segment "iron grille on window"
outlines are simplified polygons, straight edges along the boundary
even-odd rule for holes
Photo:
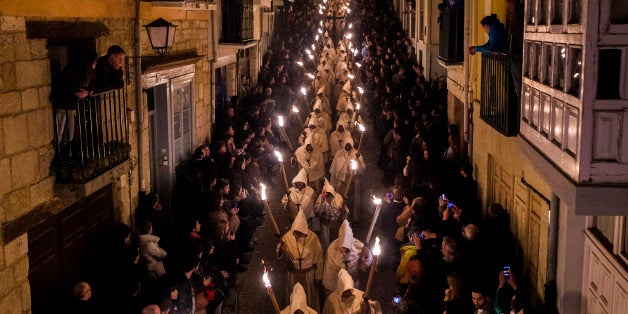
[[[254,22],[253,9],[253,0],[231,0],[227,1],[222,1],[222,18],[223,16],[221,42],[230,43],[237,43],[247,41],[253,39]]]
[[[482,74],[481,89],[482,93],[480,117],[488,124],[501,133],[507,136],[513,136],[517,134],[519,130],[519,120],[517,100],[511,85],[511,74],[509,66],[509,58],[506,54],[486,52],[482,54]]]

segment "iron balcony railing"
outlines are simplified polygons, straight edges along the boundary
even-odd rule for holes
[[[59,109],[55,109],[55,117],[59,114],[66,114],[66,119],[60,120],[55,118],[55,138],[52,143],[55,148],[55,156],[49,170],[57,176],[57,182],[64,183],[85,183],[120,164],[130,157],[129,131],[127,120],[127,106],[125,88],[104,92],[79,100],[75,111]],[[57,125],[58,121],[66,120],[62,127]]]
[[[508,55],[499,53],[486,52],[482,53],[481,100],[481,108],[480,117],[488,124],[501,133],[507,136],[513,136],[517,134],[519,130],[519,125],[518,102],[514,93],[511,81],[512,81]]]

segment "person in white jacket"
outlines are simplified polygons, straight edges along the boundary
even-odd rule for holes
[[[166,274],[166,271],[164,267],[163,262],[167,255],[167,252],[158,245],[160,238],[152,234],[152,225],[150,221],[145,221],[141,228],[141,233],[139,240],[139,249],[141,261],[146,267],[147,272],[150,278],[157,279]]]
[[[321,152],[313,147],[307,140],[305,144],[296,149],[294,155],[301,168],[304,169],[307,175],[308,183],[318,193],[321,189],[322,181],[325,176],[325,160]]]
[[[323,284],[327,290],[332,291],[336,290],[336,286],[338,281],[338,270],[345,269],[352,277],[357,279],[361,267],[363,271],[372,264],[372,255],[368,248],[360,241],[354,238],[349,222],[345,219],[342,223],[338,234],[338,238],[332,242],[327,250],[325,264],[325,268],[323,274]]]
[[[331,176],[330,178],[330,182],[340,193],[344,193],[349,180],[351,172],[351,160],[355,160],[357,164],[356,172],[361,173],[365,168],[365,163],[360,153],[352,147],[351,143],[345,143],[344,149],[338,150],[335,154],[329,170]]]
[[[314,314],[318,313],[313,309],[307,305],[307,297],[305,291],[303,287],[300,283],[296,283],[293,288],[292,293],[290,296],[290,304],[279,313],[282,314]]]

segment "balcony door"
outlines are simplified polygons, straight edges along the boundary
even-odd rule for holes
[[[151,177],[151,190],[158,193],[162,204],[168,214],[172,209],[173,190],[177,166],[192,154],[193,119],[192,106],[193,73],[169,79],[165,84],[157,85],[147,91],[149,101],[149,118]]]

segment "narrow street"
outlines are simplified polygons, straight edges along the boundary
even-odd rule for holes
[[[264,268],[261,262],[263,259],[269,272],[269,277],[280,308],[286,307],[286,289],[285,285],[286,263],[284,259],[278,260],[275,251],[276,246],[279,240],[275,235],[270,219],[266,217],[264,225],[256,231],[257,244],[249,256],[248,271],[238,274],[237,295],[232,292],[223,308],[223,313],[273,313],[272,305],[262,281],[262,276]],[[380,181],[383,175],[381,170],[377,167],[376,158],[380,144],[371,127],[370,119],[364,116],[367,123],[367,127],[362,148],[366,169],[359,181],[360,203],[360,215],[359,220],[352,223],[354,235],[359,240],[364,241],[375,209],[372,199],[373,194],[381,198],[387,193]],[[380,268],[374,275],[372,293],[373,299],[379,301],[384,313],[394,313],[391,305],[392,297],[396,288],[395,269],[390,268],[384,270]],[[279,172],[274,179],[275,187],[269,190],[269,203],[280,230],[284,233],[290,229],[289,218],[281,208],[281,199],[285,193],[281,176]],[[295,116],[291,116],[291,123],[287,131],[293,143],[298,136],[299,131]],[[286,169],[288,181],[296,174],[297,167],[291,167],[286,162]],[[361,280],[361,290],[365,287],[368,273],[363,273]],[[374,243],[375,236],[379,234],[379,226],[377,223],[370,243]],[[388,253],[382,251],[382,256]],[[350,211],[355,206],[350,206]]]

